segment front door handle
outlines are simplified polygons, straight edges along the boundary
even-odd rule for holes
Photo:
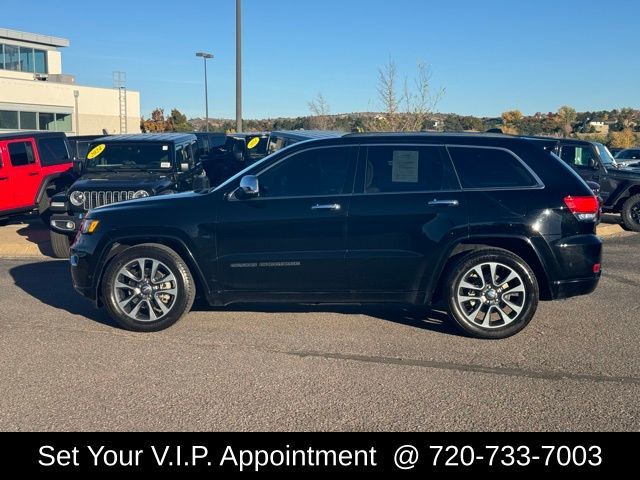
[[[333,203],[335,204],[317,204],[311,207],[311,210],[330,210],[337,211],[341,209],[341,205],[337,204]]]
[[[36,172],[32,172],[28,173],[28,176],[36,176],[40,173]]]
[[[454,207],[459,205],[459,201],[457,200],[438,200],[434,199],[434,200],[428,202],[428,206],[445,206]]]
[[[0,181],[4,181],[8,180],[8,177],[0,177]]]

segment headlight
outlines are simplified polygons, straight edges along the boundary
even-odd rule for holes
[[[149,193],[147,191],[143,190],[139,190],[134,193],[132,198],[135,199],[137,199],[147,197],[149,196]]]
[[[83,192],[79,191],[75,191],[71,193],[70,198],[71,203],[76,206],[82,206],[85,200],[85,196]]]

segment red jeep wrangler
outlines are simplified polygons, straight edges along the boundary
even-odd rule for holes
[[[5,223],[9,217],[37,210],[44,222],[48,224],[50,197],[63,190],[72,183],[73,164],[67,139],[65,133],[51,132],[21,132],[0,134],[0,224]]]

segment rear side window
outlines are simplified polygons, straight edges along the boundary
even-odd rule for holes
[[[596,154],[590,147],[570,146],[565,145],[562,146],[561,155],[562,160],[569,164],[579,168],[591,168],[592,161],[596,159]]]
[[[364,185],[364,193],[382,193],[432,191],[459,189],[453,170],[443,147],[399,146],[373,146],[367,147],[367,152]]]
[[[11,164],[14,167],[30,165],[35,163],[35,158],[31,142],[12,142],[8,144],[9,155]]]
[[[39,153],[42,166],[49,166],[67,163],[71,161],[66,142],[64,138],[60,137],[51,137],[49,138],[42,138],[38,140]]]
[[[537,186],[538,182],[521,161],[511,153],[505,150],[493,148],[463,147],[447,147],[453,161],[463,188],[499,188],[530,187]]]

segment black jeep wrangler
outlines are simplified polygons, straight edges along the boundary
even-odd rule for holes
[[[172,134],[150,134],[116,135],[98,138],[90,143],[85,159],[74,163],[74,169],[78,177],[68,190],[53,197],[51,203],[50,235],[54,256],[61,258],[68,257],[70,244],[87,212],[97,207],[118,202],[146,197],[209,188],[209,183],[197,155],[197,140],[194,134]]]
[[[604,144],[573,139],[559,139],[555,152],[585,180],[595,182],[600,185],[600,195],[603,200],[602,210],[606,213],[621,213],[623,227],[628,230],[640,232],[640,169],[619,165]]]

